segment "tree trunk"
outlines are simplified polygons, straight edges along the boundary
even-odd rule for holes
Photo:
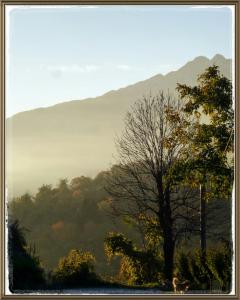
[[[205,198],[206,191],[205,182],[204,182],[200,184],[200,238],[201,258],[201,262],[203,267],[204,267],[206,274],[206,289],[209,290],[211,289],[211,278],[207,264],[206,257],[206,196]]]
[[[166,280],[168,280],[172,282],[173,273],[174,259],[174,252],[175,244],[173,236],[173,226],[172,213],[170,203],[170,191],[169,186],[165,187],[164,193],[163,194],[162,176],[160,173],[158,182],[159,202],[159,211],[158,216],[163,235],[163,245],[164,265],[163,272]]]
[[[163,243],[164,261],[164,272],[165,278],[171,282],[172,281],[173,273],[173,269],[174,251],[174,243],[171,232],[168,233],[170,234],[165,235],[164,238]]]
[[[206,193],[205,183],[201,183],[200,186],[200,245],[202,257],[205,258],[206,250],[206,206],[205,191]]]

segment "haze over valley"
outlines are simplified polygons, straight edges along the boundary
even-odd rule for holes
[[[103,170],[109,169],[117,160],[114,142],[115,137],[121,134],[124,123],[124,116],[132,104],[144,95],[155,94],[162,90],[176,96],[176,83],[184,83],[188,85],[196,84],[197,76],[203,72],[208,66],[215,64],[219,66],[222,74],[231,79],[231,59],[227,59],[220,55],[216,55],[211,59],[201,56],[194,59],[176,71],[168,73],[164,76],[160,74],[145,80],[118,90],[111,91],[99,97],[61,103],[50,107],[36,109],[19,113],[7,119],[6,124],[6,165],[7,185],[9,196],[17,196],[27,192],[33,193],[43,184],[55,184],[61,177],[71,179],[78,176],[89,176],[93,177]]]

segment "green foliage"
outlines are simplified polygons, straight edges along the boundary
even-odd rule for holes
[[[222,198],[230,199],[232,193],[233,175],[233,145],[234,115],[232,103],[232,85],[230,80],[220,74],[219,67],[214,65],[206,69],[206,71],[198,77],[198,82],[197,86],[191,87],[184,84],[178,84],[177,89],[184,103],[184,109],[185,113],[194,116],[193,124],[195,131],[189,141],[190,150],[189,159],[185,165],[185,181],[190,183],[193,187],[199,185],[200,195],[200,236],[201,254],[195,256],[195,260],[192,264],[193,271],[195,282],[200,283],[205,280],[211,280],[211,272],[208,267],[205,254],[207,242],[206,233],[208,229],[206,226],[207,215],[206,214],[206,202],[210,199]]]
[[[197,250],[196,249],[192,256],[190,256],[190,264],[189,268],[193,278],[193,281],[197,287],[199,287],[205,289],[207,288],[211,279],[208,267],[205,262],[202,258],[202,254],[201,251]]]
[[[105,240],[105,251],[109,258],[111,258],[115,255],[116,256],[120,256],[121,258],[119,277],[120,281],[126,282],[131,285],[140,284],[145,284],[150,283],[159,282],[162,275],[163,267],[163,261],[161,256],[159,254],[158,256],[150,250],[141,250],[136,247],[131,241],[119,233],[110,233],[108,237]]]
[[[147,250],[152,252],[153,254],[158,255],[160,249],[162,245],[163,240],[161,227],[157,218],[151,215],[146,215],[148,214],[140,213],[139,218],[140,224],[144,223],[144,226],[142,226],[143,237],[144,241],[144,246]]]
[[[182,279],[187,279],[193,282],[194,277],[193,279],[192,273],[190,267],[190,259],[189,254],[188,254],[185,252],[182,252],[178,253],[176,261],[176,272],[175,270],[176,275]]]
[[[135,250],[132,242],[121,234],[119,233],[109,233],[109,235],[105,240],[105,251],[108,257],[110,258],[114,255],[120,255],[124,254],[128,256],[130,256],[134,251]]]
[[[24,235],[23,230],[19,225],[19,221],[13,221],[9,226],[9,241],[8,245],[9,251],[9,287],[12,292],[16,292],[18,290],[27,290],[38,289],[44,287],[45,283],[44,272],[40,261],[38,256],[36,256],[34,248],[27,245]]]
[[[228,291],[230,290],[230,286],[232,273],[232,252],[230,247],[226,245],[219,248],[217,252],[215,249],[211,249],[208,254],[207,259],[209,268],[211,271],[214,277],[220,284],[223,291]]]
[[[191,289],[206,289],[206,285],[209,283],[211,288],[211,286],[214,281],[217,281],[223,291],[229,291],[230,289],[232,269],[232,252],[230,248],[223,245],[219,245],[217,249],[213,248],[207,251],[206,256],[206,265],[202,262],[200,250],[196,250],[189,252],[184,252],[178,253],[176,260],[176,272],[178,277],[183,280],[189,280],[191,283]]]
[[[61,287],[65,286],[69,287],[80,286],[92,283],[97,280],[97,276],[94,272],[94,268],[95,258],[90,252],[83,252],[76,249],[72,249],[66,257],[60,259],[58,266],[54,271],[53,276],[55,283],[59,284]]]
[[[196,180],[200,182],[205,180],[209,185],[208,190],[213,193],[211,194],[229,197],[231,194],[233,174],[233,160],[232,162],[233,142],[234,114],[232,104],[232,85],[230,80],[220,74],[219,67],[214,65],[206,69],[206,71],[198,77],[198,85],[193,87],[188,86],[184,84],[178,84],[177,90],[185,103],[184,109],[186,113],[195,115],[195,133],[191,138],[192,148],[191,152],[193,159],[188,162],[188,178],[192,181]]]
[[[188,101],[185,108],[186,112],[190,113],[195,112],[201,107],[205,114],[210,115],[213,123],[224,123],[227,121],[231,121],[233,116],[232,105],[232,88],[231,81],[225,77],[220,74],[219,67],[214,65],[209,67],[205,72],[198,77],[198,86],[191,87],[184,85],[178,84],[178,90],[182,98],[187,97]],[[231,127],[232,127],[233,122],[232,120]]]

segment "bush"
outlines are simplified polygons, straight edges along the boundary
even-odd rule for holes
[[[126,282],[130,285],[139,285],[159,282],[162,274],[163,268],[163,259],[151,250],[145,250],[137,249],[130,240],[125,237],[121,234],[117,233],[110,233],[109,237],[105,238],[105,250],[108,257],[110,258],[115,255],[121,257],[120,269],[118,278],[123,282]]]
[[[61,286],[72,287],[87,285],[92,284],[98,280],[97,276],[94,272],[94,267],[95,259],[93,255],[89,252],[82,252],[76,249],[72,249],[66,257],[60,259],[58,266],[54,271],[53,276],[54,282]]]
[[[163,265],[161,261],[154,257],[153,257],[151,253],[145,253],[139,252],[140,255],[137,255],[134,257],[123,256],[121,260],[120,266],[119,277],[123,282],[127,282],[130,285],[145,285],[151,283],[159,283],[162,276],[162,267]]]
[[[179,278],[179,279],[183,280],[186,279],[192,282],[193,282],[194,279],[191,272],[190,265],[190,259],[189,254],[187,254],[182,252],[178,254],[177,259],[177,265],[176,272]]]
[[[220,285],[221,289],[226,292],[230,290],[232,269],[232,252],[230,247],[224,245],[219,247],[216,251],[216,249],[211,249],[206,252],[206,265],[203,264],[201,258],[201,254],[199,250],[197,250],[187,253],[179,253],[176,259],[176,272],[181,280],[189,280],[191,283],[191,289],[206,289],[206,286],[211,288],[213,282],[216,281]]]
[[[185,280],[189,280],[191,284],[190,288],[193,289],[205,289],[204,282],[205,284],[207,280],[204,268],[201,264],[200,254],[199,251],[193,251],[195,252],[183,253],[178,254],[176,261],[176,269],[175,273],[176,273],[178,278],[182,281]]]
[[[210,250],[207,257],[207,261],[209,268],[211,271],[214,277],[219,283],[223,291],[230,291],[232,271],[232,252],[230,247],[226,245],[225,245],[219,249],[218,250],[218,251],[214,250]]]

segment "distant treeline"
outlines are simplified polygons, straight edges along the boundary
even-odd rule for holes
[[[104,180],[105,172],[101,172],[93,179],[84,176],[75,178],[69,183],[65,180],[60,180],[57,186],[43,185],[34,196],[26,194],[18,198],[13,199],[9,204],[9,209],[10,215],[13,220],[17,219],[25,230],[24,232],[28,242],[35,245],[47,271],[53,269],[57,264],[59,259],[67,254],[70,249],[77,248],[86,251],[91,251],[96,257],[98,262],[97,266],[97,270],[104,274],[109,274],[109,266],[106,266],[106,259],[104,252],[103,241],[109,231],[119,231],[127,233],[136,240],[135,236],[135,232],[131,229],[119,219],[114,218],[109,215],[107,211],[108,203],[107,199],[108,195],[104,188]]]

